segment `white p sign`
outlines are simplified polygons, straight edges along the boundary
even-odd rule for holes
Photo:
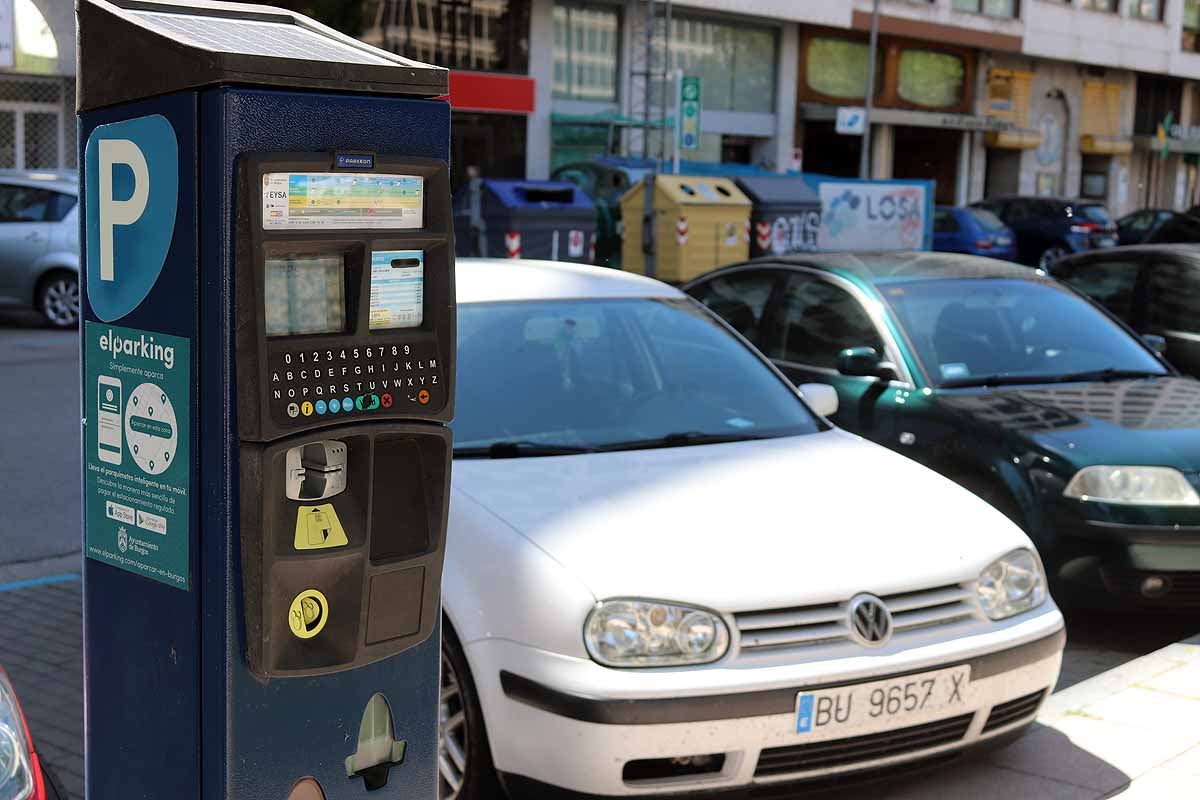
[[[114,281],[114,228],[118,225],[132,225],[140,219],[146,208],[149,195],[149,173],[145,156],[136,143],[127,139],[106,139],[99,142],[99,268],[99,278],[104,281]],[[124,164],[132,170],[134,181],[132,193],[128,199],[118,200],[113,197],[113,169],[116,164]]]

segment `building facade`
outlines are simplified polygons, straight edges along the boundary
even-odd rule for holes
[[[0,169],[55,169],[76,166],[75,81],[75,24],[73,3],[68,0],[0,0]]]

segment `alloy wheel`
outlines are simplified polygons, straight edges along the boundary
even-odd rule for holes
[[[79,281],[76,277],[61,276],[52,279],[44,288],[42,294],[41,311],[54,327],[66,328],[78,325],[80,310]]]
[[[467,773],[468,731],[464,700],[459,679],[449,658],[444,652],[441,662],[441,675],[439,717],[439,797],[443,800],[453,800],[459,796]]]

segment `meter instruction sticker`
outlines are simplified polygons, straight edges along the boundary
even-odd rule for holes
[[[370,330],[419,327],[423,321],[423,280],[424,254],[422,250],[398,250],[394,251],[373,251],[371,255],[369,325]]]
[[[374,228],[420,229],[423,225],[424,178],[419,176],[365,173],[268,173],[263,175],[262,198],[262,223],[264,229],[341,229]]]
[[[190,341],[185,338],[88,321],[85,325],[86,370],[84,415],[88,421],[84,429],[86,556],[182,589],[189,589],[190,458]]]
[[[297,511],[294,541],[294,549],[301,551],[345,546],[349,543],[343,527],[332,504],[324,504],[315,506],[301,506]]]

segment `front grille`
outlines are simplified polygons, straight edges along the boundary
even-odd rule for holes
[[[852,641],[848,625],[848,607],[851,597],[842,602],[782,609],[736,613],[735,620],[740,636],[740,652],[749,653],[798,649],[822,644]],[[893,616],[893,639],[902,640],[905,636],[927,628],[964,622],[976,618],[977,614],[968,586],[952,584],[935,588],[885,596],[881,598]]]
[[[1044,689],[1037,692],[1000,704],[993,707],[981,732],[986,733],[1032,716],[1037,710],[1046,691]]]
[[[847,765],[906,754],[960,741],[966,734],[974,714],[964,715],[911,727],[854,737],[807,744],[765,749],[761,752],[755,774],[756,778],[811,771]]]
[[[1200,572],[1192,571],[1180,571],[1160,572],[1127,570],[1104,568],[1102,572],[1102,577],[1107,588],[1113,594],[1141,604],[1180,606],[1200,606]],[[1161,577],[1167,580],[1166,590],[1152,597],[1143,596],[1141,588],[1142,582],[1149,577]]]

